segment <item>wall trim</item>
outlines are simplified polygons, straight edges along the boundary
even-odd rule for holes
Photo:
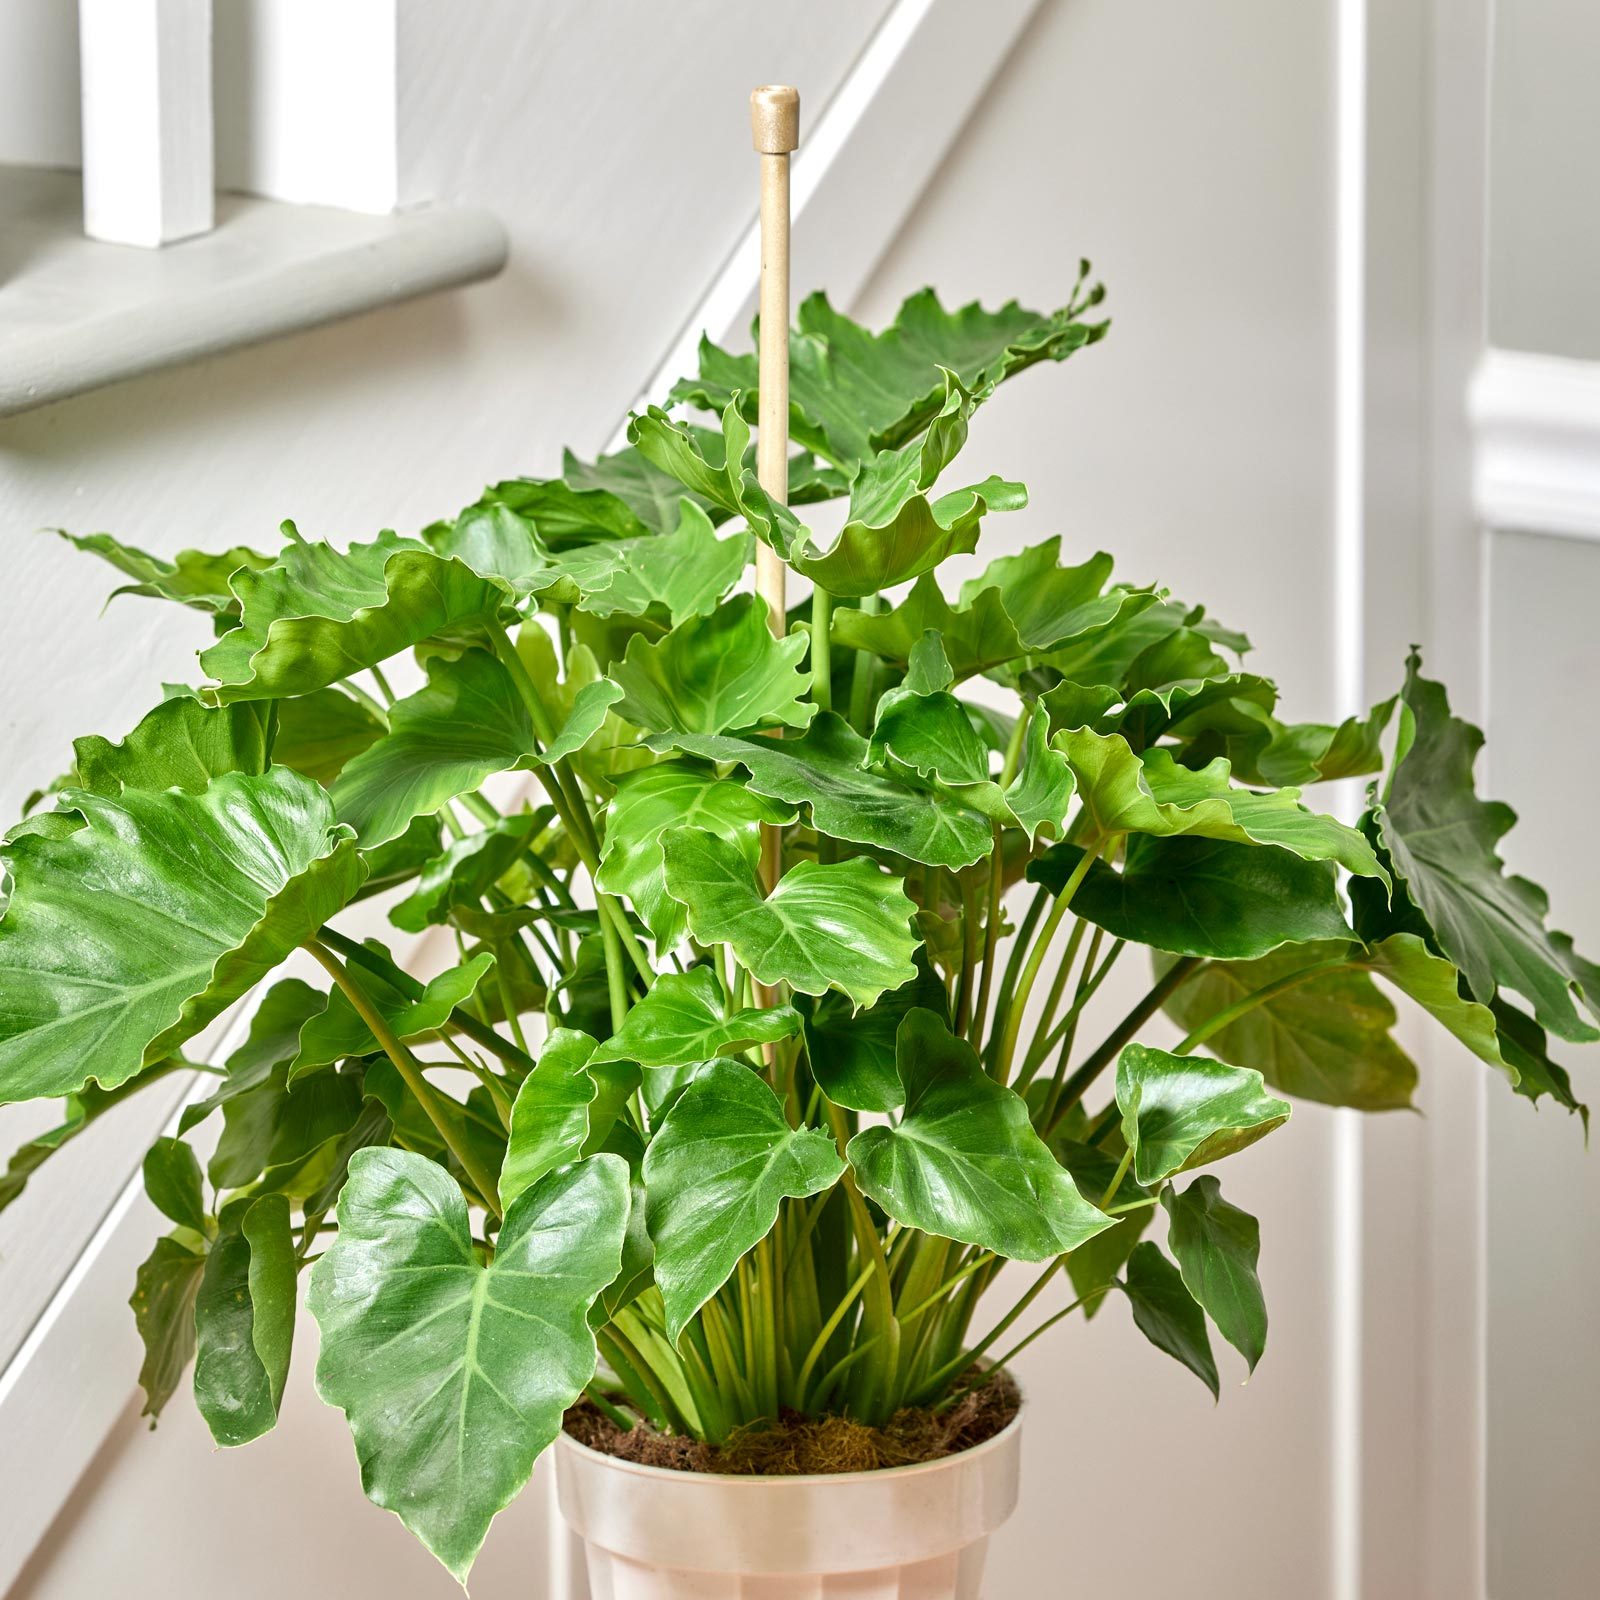
[[[1600,362],[1492,348],[1481,360],[1471,386],[1470,411],[1474,435],[1474,496],[1482,522],[1494,529],[1538,532],[1573,538],[1600,539]]]

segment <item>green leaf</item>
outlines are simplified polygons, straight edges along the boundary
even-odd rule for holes
[[[816,710],[803,697],[809,684],[797,665],[808,652],[803,634],[777,640],[769,629],[765,604],[753,595],[740,595],[718,609],[712,616],[690,618],[653,643],[637,635],[630,642],[624,659],[611,667],[611,680],[625,692],[617,714],[651,732],[717,734],[733,729],[779,724],[802,729]]]
[[[459,560],[441,557],[424,544],[385,533],[371,544],[355,544],[343,553],[322,542],[307,543],[290,530],[291,542],[269,569],[237,572],[231,581],[241,603],[241,624],[200,655],[201,665],[216,682],[202,693],[215,703],[304,695],[384,660],[438,633],[466,628],[494,617],[509,596],[501,584],[481,577]]]
[[[976,605],[986,590],[996,591],[1001,605],[1027,652],[1048,652],[1112,622],[1128,604],[1128,592],[1105,588],[1113,569],[1112,557],[1100,551],[1076,568],[1060,565],[1060,536],[991,562],[981,575],[962,584],[959,600],[961,609]]]
[[[356,961],[348,964],[346,974],[402,1040],[428,1035],[445,1027],[452,1012],[471,998],[496,960],[490,952],[480,952],[469,960],[430,979],[419,996],[408,996]],[[305,1020],[289,1073],[289,1083],[341,1059],[377,1053],[380,1045],[341,988],[330,992],[325,1009]],[[378,941],[369,941],[369,946],[390,961],[390,952]]]
[[[362,1089],[359,1075],[346,1072],[313,1074],[290,1089],[286,1064],[278,1063],[261,1083],[224,1103],[224,1127],[208,1167],[212,1183],[219,1190],[253,1185],[303,1198],[321,1189],[338,1162],[338,1148],[362,1114]]]
[[[547,1174],[577,1159],[590,1135],[590,1105],[596,1098],[597,1084],[586,1068],[597,1047],[592,1036],[572,1029],[555,1028],[544,1041],[535,1066],[518,1088],[512,1112],[508,1144],[499,1182],[499,1197],[505,1208]]]
[[[737,762],[748,771],[747,790],[808,808],[814,828],[833,837],[886,850],[928,864],[960,868],[983,858],[993,847],[989,820],[958,798],[865,768],[868,745],[840,715],[824,711],[801,738],[783,739],[679,736],[676,746],[718,762]]]
[[[1277,784],[1303,784],[1366,775],[1380,771],[1383,763],[1382,741],[1399,697],[1392,696],[1363,716],[1353,716],[1338,725],[1300,724],[1279,727],[1260,757],[1260,773],[1266,781]]]
[[[533,840],[549,825],[549,809],[541,813],[523,812],[499,818],[486,827],[457,840],[423,867],[413,892],[389,911],[390,922],[405,931],[419,933],[428,927],[446,922],[455,906],[478,904],[492,885],[511,869]]]
[[[929,631],[938,633],[955,680],[959,681],[1022,657],[1028,652],[996,588],[984,589],[959,608],[951,608],[936,578],[924,574],[901,603],[888,612],[841,607],[833,612],[832,635],[836,648],[863,650],[903,664]]]
[[[922,953],[917,958],[918,976],[909,983],[882,996],[871,1008],[857,1010],[845,995],[830,992],[819,997],[800,997],[807,1057],[818,1084],[834,1104],[858,1111],[885,1112],[899,1109],[904,1104],[904,1090],[896,1063],[896,1042],[900,1025],[911,1010],[921,1007],[943,1016],[948,1011],[944,986],[933,973]]]
[[[791,868],[765,897],[743,853],[717,835],[682,826],[662,835],[667,891],[687,908],[690,931],[701,944],[726,943],[757,982],[770,985],[785,981],[798,992],[817,995],[832,987],[848,995],[857,1007],[869,1006],[886,990],[897,988],[916,975],[911,959],[918,942],[908,929],[916,909],[897,880],[863,857],[827,866],[805,860]]]
[[[175,1391],[195,1351],[195,1304],[206,1262],[204,1247],[193,1248],[175,1235],[159,1238],[151,1253],[137,1270],[135,1287],[129,1301],[145,1351],[138,1379],[146,1398],[141,1414],[156,1418]]]
[[[475,1251],[467,1207],[457,1187],[436,1164],[414,1153],[370,1148],[355,1155],[338,1208],[339,1234],[312,1270],[308,1304],[322,1331],[317,1390],[349,1418],[368,1498],[393,1511],[463,1584],[493,1517],[514,1498],[596,1369],[596,1346],[587,1321],[589,1307],[618,1273],[629,1206],[627,1163],[604,1154],[545,1177],[508,1208],[491,1265],[482,1266]]]
[[[1215,1398],[1220,1398],[1220,1382],[1206,1327],[1205,1314],[1192,1297],[1179,1272],[1152,1241],[1137,1243],[1130,1255],[1124,1283],[1136,1326],[1152,1344],[1184,1365],[1205,1383]]]
[[[1229,761],[1220,757],[1198,772],[1179,766],[1164,747],[1136,754],[1121,735],[1102,736],[1082,728],[1056,733],[1051,744],[1065,756],[1077,779],[1087,820],[1079,835],[1086,846],[1133,832],[1165,837],[1183,835],[1276,846],[1310,861],[1333,860],[1357,875],[1387,877],[1368,843],[1355,829],[1299,806],[1297,789],[1261,793],[1233,786]]]
[[[1488,1006],[1505,987],[1528,1000],[1539,1023],[1566,1040],[1600,1039],[1600,1031],[1580,1015],[1573,1000],[1579,998],[1591,1015],[1600,1016],[1600,971],[1577,955],[1566,935],[1545,928],[1546,893],[1527,879],[1507,874],[1495,846],[1515,821],[1515,813],[1503,804],[1481,801],[1473,790],[1472,771],[1484,737],[1477,728],[1451,715],[1444,686],[1420,676],[1420,658],[1412,654],[1402,695],[1400,744],[1386,790],[1374,811],[1378,831],[1406,896],[1425,917],[1437,949],[1460,969],[1473,998]]]
[[[713,769],[697,762],[668,760],[623,777],[607,816],[598,883],[609,893],[625,897],[664,951],[676,947],[688,929],[684,907],[667,893],[661,835],[670,828],[687,825],[711,833],[733,845],[753,872],[760,857],[760,823],[779,825],[794,821],[796,810],[717,775]]]
[[[1118,1061],[1116,1092],[1124,1141],[1134,1152],[1133,1172],[1138,1184],[1148,1186],[1179,1173],[1226,1157],[1256,1142],[1289,1119],[1290,1104],[1267,1094],[1261,1072],[1195,1056],[1179,1055],[1133,1042],[1123,1048]]]
[[[1589,1120],[1588,1107],[1575,1098],[1568,1073],[1548,1055],[1546,1034],[1533,1019],[1500,997],[1492,1007],[1501,1051],[1507,1067],[1517,1074],[1516,1092],[1536,1102],[1543,1095],[1548,1094],[1567,1109],[1581,1117],[1587,1139]]]
[[[214,614],[232,614],[237,612],[237,601],[227,580],[240,569],[258,570],[271,564],[273,558],[239,545],[217,555],[191,549],[182,550],[170,561],[121,542],[106,533],[78,536],[62,530],[55,531],[79,549],[97,555],[135,582],[113,591],[113,597],[124,594],[163,598]]]
[[[635,1003],[623,1025],[595,1052],[595,1061],[631,1060],[648,1069],[701,1062],[793,1036],[800,1028],[800,1014],[788,1005],[764,1009],[735,1009],[729,1005],[717,974],[702,964],[683,974],[667,973],[658,978],[648,993]]]
[[[1342,915],[1333,871],[1328,863],[1302,860],[1284,850],[1194,838],[1163,839],[1134,834],[1129,840],[1121,872],[1096,861],[1072,900],[1073,911],[1121,938],[1176,954],[1245,961],[1286,945],[1352,938]],[[1077,846],[1061,843],[1028,866],[1028,880],[1047,884],[1058,893],[1083,854]]]
[[[563,481],[587,503],[594,495],[604,494],[620,502],[639,524],[632,532],[649,531],[667,535],[678,523],[684,490],[679,482],[653,464],[638,449],[630,447],[616,453],[601,456],[592,464],[581,462],[568,450],[563,457]],[[537,508],[532,513],[544,537],[551,538],[552,522],[548,507],[542,515]]]
[[[898,1125],[868,1127],[853,1137],[845,1151],[862,1190],[897,1221],[930,1234],[962,1241],[1010,1259],[1041,1261],[1068,1252],[1113,1223],[1080,1195],[1075,1184],[1032,1128],[1027,1106],[1017,1094],[988,1077],[968,1043],[954,1037],[936,1014],[920,1009],[909,1012],[898,1033],[897,1063],[905,1094],[905,1108]]]
[[[75,763],[82,788],[116,799],[125,789],[160,790],[175,786],[198,794],[215,778],[229,772],[262,773],[268,764],[265,708],[253,704],[213,709],[188,696],[168,699],[148,713],[119,744],[96,735],[74,740]]]
[[[1395,1010],[1359,966],[1360,947],[1331,942],[1324,945],[1293,945],[1252,961],[1207,964],[1183,984],[1165,1001],[1164,1010],[1188,1031],[1258,991],[1347,953],[1352,964],[1345,970],[1328,970],[1271,996],[1207,1038],[1203,1047],[1231,1065],[1258,1070],[1272,1088],[1308,1100],[1372,1111],[1409,1108],[1417,1081],[1417,1068],[1391,1036]],[[1171,963],[1158,959],[1158,972]]]
[[[298,1051],[300,1031],[306,1021],[325,1007],[327,998],[324,992],[295,977],[274,984],[255,1007],[245,1042],[227,1059],[223,1084],[207,1098],[183,1108],[178,1131],[184,1134],[230,1101],[265,1084],[275,1067],[287,1064]]]
[[[195,1306],[196,1358],[194,1381],[196,1401],[216,1444],[226,1447],[244,1444],[270,1430],[277,1421],[288,1370],[294,1330],[298,1260],[291,1231],[289,1202],[280,1194],[231,1201],[219,1218],[219,1233],[207,1260]]]
[[[747,1065],[719,1059],[704,1066],[673,1107],[647,1149],[644,1165],[650,1235],[655,1247],[655,1277],[665,1305],[668,1336],[675,1345],[685,1326],[731,1275],[739,1259],[771,1231],[784,1198],[804,1198],[831,1186],[845,1169],[831,1137],[821,1129],[790,1129],[775,1093]]]
[[[719,539],[707,514],[688,497],[682,500],[680,519],[676,532],[588,547],[594,554],[592,574],[578,579],[579,608],[596,616],[643,615],[654,605],[666,610],[673,625],[712,612],[740,578],[753,557],[754,539],[746,532]]]
[[[142,1162],[142,1174],[146,1194],[155,1206],[171,1221],[196,1233],[205,1233],[207,1225],[207,1215],[203,1194],[201,1168],[193,1151],[182,1139],[163,1137],[157,1139],[147,1152]]]
[[[348,831],[335,824],[326,792],[288,769],[275,768],[260,776],[225,774],[202,793],[126,791],[119,800],[73,792],[68,798],[86,825],[65,837],[26,836],[13,840],[0,854],[14,884],[0,927],[0,1101],[72,1093],[91,1080],[111,1089],[163,1057],[221,1013],[351,899],[365,874]]]
[[[1069,763],[1061,753],[1050,746],[1047,718],[1035,712],[1025,731],[1019,771],[1004,793],[1005,804],[1012,817],[1028,836],[1031,843],[1044,832],[1059,837],[1076,791],[1076,781]]]
[[[277,703],[277,726],[272,749],[272,760],[292,768],[328,787],[351,760],[373,745],[388,729],[373,711],[342,691],[330,687]],[[238,702],[239,711],[256,703]]]
[[[578,695],[572,713],[543,755],[538,754],[531,717],[506,668],[487,651],[467,650],[456,659],[436,658],[430,665],[427,686],[390,708],[390,732],[347,765],[331,789],[337,813],[358,832],[364,846],[380,845],[400,835],[416,816],[430,813],[461,794],[474,791],[494,773],[537,766],[580,748],[599,729],[608,705],[620,697],[616,686],[601,681],[587,685]]]
[[[875,335],[834,310],[824,293],[813,294],[801,304],[790,340],[790,431],[793,438],[839,463],[860,461],[884,445],[900,444],[925,429],[944,399],[939,366],[951,368],[969,388],[996,384],[1043,360],[1059,361],[1103,336],[1107,324],[1086,324],[1080,317],[1102,297],[1098,287],[1084,292],[1082,278],[1069,305],[1051,314],[1032,312],[1012,301],[992,312],[975,303],[947,312],[932,290],[923,290],[903,303],[892,326]],[[721,413],[737,392],[748,419],[756,418],[759,372],[755,355],[734,356],[703,339],[698,378],[679,381],[668,403],[686,402]]]
[[[1225,1339],[1241,1353],[1252,1373],[1265,1350],[1267,1313],[1258,1274],[1259,1226],[1256,1219],[1222,1199],[1217,1178],[1207,1174],[1198,1178],[1180,1194],[1170,1187],[1161,1196],[1170,1219],[1169,1244],[1189,1293],[1211,1318]]]

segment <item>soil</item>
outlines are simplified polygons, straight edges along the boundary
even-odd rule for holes
[[[565,1431],[578,1442],[603,1453],[640,1464],[686,1472],[774,1476],[868,1471],[928,1462],[959,1453],[992,1438],[1013,1420],[1020,1405],[1020,1391],[1009,1373],[1000,1373],[943,1411],[904,1409],[882,1427],[871,1427],[841,1415],[809,1420],[793,1412],[782,1413],[776,1426],[754,1423],[717,1446],[680,1436],[661,1434],[643,1423],[630,1430],[619,1426],[586,1401],[566,1412]]]

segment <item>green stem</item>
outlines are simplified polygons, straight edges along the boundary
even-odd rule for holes
[[[982,979],[976,1004],[970,1021],[968,1037],[975,1046],[981,1043],[986,1022],[993,983],[999,933],[1004,864],[1003,853],[1003,829],[996,822],[992,827],[992,850],[990,860],[990,878],[984,944]]]
[[[388,706],[394,705],[396,697],[379,664],[374,664],[368,670]]]
[[[812,668],[812,693],[815,704],[822,712],[831,709],[831,624],[832,596],[819,585],[814,585],[812,596],[812,619],[810,641]]]
[[[1065,1261],[1064,1255],[1053,1259],[1013,1306],[977,1344],[959,1353],[928,1377],[918,1391],[909,1401],[913,1404],[926,1404],[943,1384],[980,1359],[1019,1318],[1048,1285]]]
[[[999,1357],[978,1377],[954,1392],[939,1403],[938,1409],[945,1409],[955,1404],[974,1388],[1005,1368],[1034,1341],[1056,1324],[1091,1301],[1103,1295],[1117,1285],[1107,1283],[1090,1291],[1048,1318]]]
[[[497,1202],[497,1185],[494,1177],[467,1143],[457,1144],[455,1130],[439,1104],[439,1098],[419,1064],[359,986],[353,982],[332,952],[316,938],[306,941],[305,948],[331,976],[391,1061],[445,1144],[468,1175],[488,1209],[498,1218],[503,1213]]]
[[[596,895],[600,913],[599,919],[607,978],[608,993],[613,1033],[620,1031],[626,1020],[629,1004],[626,976],[623,970],[623,954],[615,925],[604,895]]]
[[[853,663],[849,715],[849,720],[858,732],[866,734],[871,695],[877,665],[875,656],[870,651],[857,649]],[[872,594],[859,599],[858,609],[865,615],[876,614],[881,603],[878,595]]]

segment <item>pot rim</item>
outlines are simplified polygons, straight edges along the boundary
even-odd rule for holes
[[[999,1432],[969,1448],[931,1460],[894,1467],[838,1473],[798,1474],[723,1473],[694,1472],[630,1461],[593,1448],[572,1437],[563,1427],[558,1435],[557,1444],[603,1467],[650,1480],[665,1480],[680,1484],[698,1482],[726,1486],[741,1486],[767,1491],[786,1486],[848,1485],[852,1482],[898,1480],[954,1468],[966,1462],[975,1461],[1006,1446],[1019,1431],[1028,1409],[1027,1395],[1019,1390],[1019,1405],[1014,1417]]]

